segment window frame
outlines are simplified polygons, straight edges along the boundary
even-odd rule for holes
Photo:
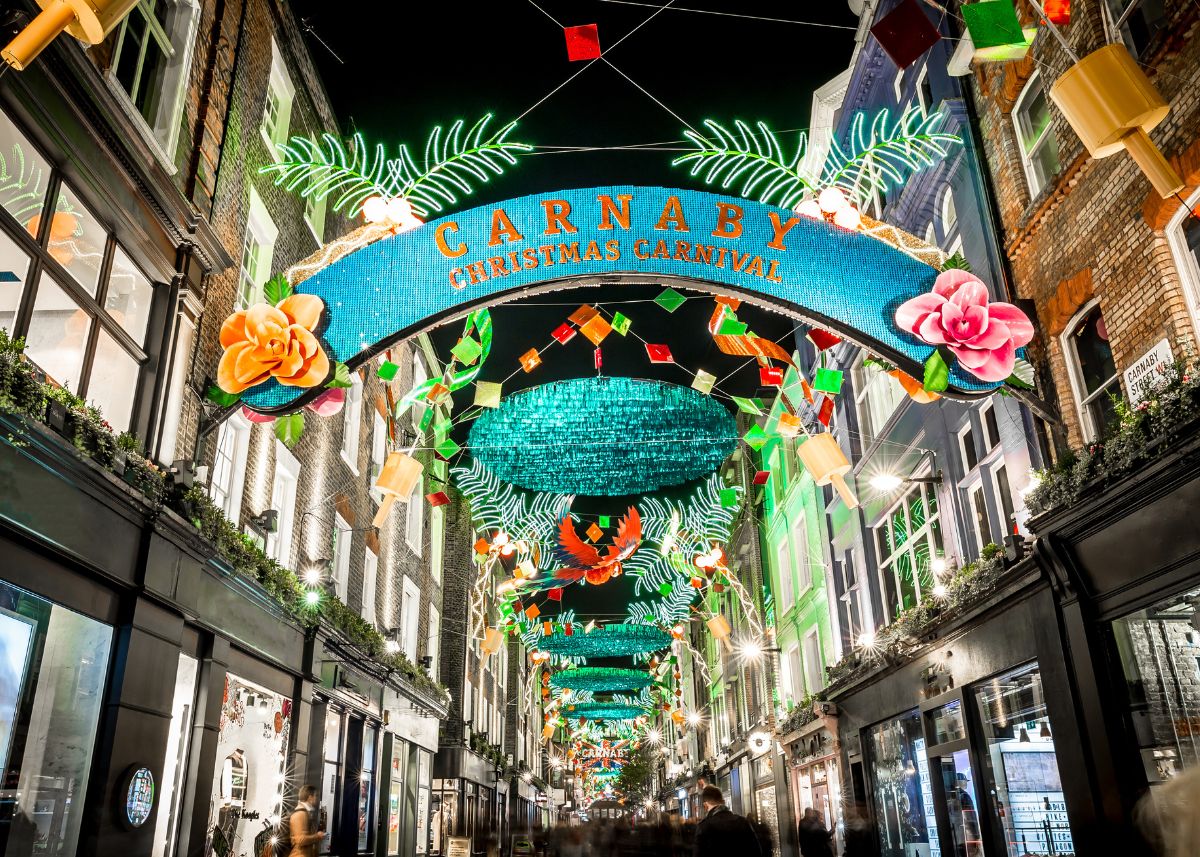
[[[868,355],[866,351],[861,351],[856,357],[852,367],[851,375],[854,383],[854,406],[860,434],[865,446],[869,447],[879,438],[885,437],[887,429],[904,407],[908,398],[897,380],[875,366],[868,367],[864,365]],[[873,425],[871,414],[871,389],[882,382],[884,386],[899,391],[890,410],[879,426]]]
[[[946,187],[938,204],[938,221],[942,231],[943,240],[948,239],[957,229],[959,221],[956,202],[954,198],[953,187]]]
[[[251,184],[249,191],[246,226],[244,230],[238,275],[237,308],[244,309],[263,300],[263,286],[270,277],[274,260],[274,253],[279,231],[257,191]],[[249,250],[251,239],[256,243],[254,253]],[[252,259],[250,264],[253,270],[247,270],[247,255]]]
[[[989,400],[981,404],[978,410],[981,432],[981,436],[985,449],[984,455],[985,457],[1001,445],[998,414],[993,402]],[[992,439],[987,416],[990,412],[996,428],[996,436]]]
[[[1031,199],[1036,198],[1053,183],[1054,177],[1061,173],[1061,163],[1054,175],[1047,176],[1043,182],[1039,182],[1033,167],[1034,160],[1041,148],[1048,143],[1055,145],[1056,159],[1058,159],[1057,144],[1052,121],[1047,122],[1046,128],[1028,151],[1026,147],[1021,122],[1027,102],[1039,92],[1044,95],[1049,111],[1049,93],[1042,81],[1039,71],[1035,70],[1029,77],[1017,98],[1011,111],[1011,116],[1017,144]]]
[[[334,532],[333,556],[331,560],[331,581],[333,585],[335,595],[344,603],[348,592],[349,576],[353,543],[353,527],[335,510],[333,526]]]
[[[1181,205],[1168,222],[1165,233],[1176,270],[1184,286],[1183,290],[1194,330],[1200,339],[1200,257],[1189,249],[1186,242],[1185,225],[1191,220],[1191,212],[1200,206],[1200,187],[1187,197],[1185,205]]]
[[[350,372],[351,387],[347,389],[346,400],[343,407],[342,436],[340,455],[343,461],[355,476],[359,474],[358,461],[360,450],[363,399],[363,384],[358,372]]]
[[[1090,405],[1100,396],[1106,394],[1115,386],[1119,393],[1121,376],[1120,368],[1115,366],[1117,372],[1091,393],[1087,394],[1075,341],[1076,330],[1092,310],[1101,305],[1098,298],[1093,298],[1082,306],[1071,318],[1059,337],[1070,383],[1082,434],[1086,440],[1092,441],[1098,439],[1098,430],[1091,413]],[[1100,307],[1102,318],[1104,314],[1103,307]]]
[[[279,162],[282,156],[276,146],[287,142],[289,138],[292,108],[295,100],[295,88],[285,64],[277,42],[273,37],[271,43],[272,58],[259,126],[261,136],[273,161]],[[269,109],[273,99],[278,105],[273,115]],[[274,115],[274,120],[268,129],[268,118]]]
[[[423,546],[425,527],[424,510],[423,480],[419,479],[409,496],[406,510],[404,539],[407,545],[419,558],[423,555]]]
[[[929,102],[927,105],[922,86],[929,80],[928,67],[928,63],[924,61],[918,71],[914,86],[914,91],[916,102],[921,108],[924,115],[928,116],[932,110],[934,98],[931,85],[929,93]]]
[[[268,508],[274,508],[278,514],[277,531],[266,536],[266,553],[270,556],[281,566],[290,568],[291,553],[295,523],[295,509],[297,501],[301,463],[281,441],[275,440],[275,462],[272,477],[271,504]],[[282,483],[285,495],[276,494]],[[285,502],[276,505],[278,499]],[[286,484],[290,482],[290,490]]]
[[[419,633],[420,596],[422,591],[410,577],[405,576],[403,580],[403,600],[401,608],[401,618],[400,627],[402,638],[402,650],[412,663],[417,664],[420,640]],[[409,614],[409,606],[411,602],[412,608],[412,621],[409,627],[405,627],[405,621]]]
[[[242,500],[244,495],[246,465],[248,458],[252,427],[252,423],[239,412],[235,412],[222,422],[217,432],[216,446],[210,473],[208,492],[210,498],[235,526],[240,525]],[[227,435],[231,437],[234,445],[230,459],[230,483],[223,502],[219,502],[213,493],[218,475],[218,458],[221,454],[221,445]]]
[[[361,614],[364,620],[377,628],[378,622],[376,604],[378,596],[378,576],[379,556],[368,546],[364,552]]]
[[[973,423],[968,413],[967,420],[956,434],[957,445],[964,478],[970,477],[978,468],[984,457],[979,455],[978,446],[975,441],[975,432]],[[970,440],[970,447],[967,441],[968,436]]]
[[[794,570],[792,564],[788,533],[784,533],[782,537],[776,546],[775,562],[779,579],[779,589],[778,598],[780,616],[784,615],[794,607],[795,603]]]
[[[817,626],[813,625],[803,638],[802,643],[805,675],[804,677],[808,695],[816,695],[824,686],[821,677],[824,671],[823,654],[821,642]],[[815,653],[815,658],[810,661],[809,642],[814,643]]]
[[[168,34],[154,14],[147,14],[143,9],[147,0],[140,0],[121,21],[114,31],[111,61],[104,75],[108,87],[121,96],[124,111],[138,122],[143,135],[165,168],[172,173],[178,172],[175,158],[201,14],[200,4],[195,0],[175,0],[172,11],[184,16],[172,22],[172,33]],[[153,124],[142,112],[135,100],[137,95],[127,90],[117,75],[122,46],[134,14],[141,14],[146,21],[147,31],[161,47],[164,40],[170,52],[164,49],[168,62],[160,89],[169,96],[160,103]],[[140,81],[147,46],[151,40],[147,39],[140,48],[139,68],[134,82]]]
[[[814,582],[808,554],[809,547],[806,514],[802,511],[790,522],[789,533],[793,546],[793,558],[796,601],[800,602],[812,587]]]
[[[876,557],[877,575],[881,599],[885,609],[884,626],[891,624],[897,618],[889,613],[891,605],[888,601],[888,588],[885,584],[884,575],[891,573],[898,609],[897,614],[907,609],[903,606],[902,583],[896,570],[898,557],[907,551],[914,564],[912,569],[913,579],[914,607],[919,606],[925,599],[920,577],[920,570],[916,567],[915,547],[919,539],[924,540],[928,546],[930,559],[945,552],[944,518],[942,514],[942,499],[938,494],[936,485],[925,483],[912,483],[907,491],[900,495],[879,517],[875,525],[870,528],[872,544],[880,555]],[[903,506],[906,537],[902,547],[892,547],[886,556],[882,555],[879,531],[888,527],[895,512]],[[919,494],[925,509],[925,518],[920,527],[913,531],[909,503],[914,494]],[[930,515],[928,497],[932,495],[937,505],[937,511]],[[935,531],[932,525],[935,521],[942,544],[939,549],[933,536]],[[928,468],[924,468],[922,475],[928,475]]]

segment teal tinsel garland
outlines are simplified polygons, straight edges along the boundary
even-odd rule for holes
[[[563,628],[556,628],[551,635],[542,637],[538,644],[540,649],[556,655],[574,657],[611,657],[646,654],[668,648],[674,640],[669,633],[651,625],[615,624],[597,628],[587,634],[582,627],[576,626],[572,635],[568,636]]]
[[[647,712],[639,707],[619,703],[592,702],[576,704],[573,709],[569,705],[563,715],[569,720],[581,718],[592,720],[631,720],[643,715]]]
[[[556,673],[551,679],[551,687],[558,689],[569,689],[575,691],[607,692],[612,691],[635,690],[650,686],[653,678],[644,670],[597,667],[581,667]]]

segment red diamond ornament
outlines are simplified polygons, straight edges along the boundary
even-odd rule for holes
[[[903,0],[894,9],[871,28],[871,32],[886,52],[900,69],[908,68],[942,37],[930,21],[923,8],[916,0]]]
[[[601,54],[598,35],[598,27],[596,23],[563,28],[568,56],[570,62],[594,60],[599,58]]]
[[[645,347],[651,363],[675,363],[672,354],[668,346],[664,344],[651,344],[647,343]]]

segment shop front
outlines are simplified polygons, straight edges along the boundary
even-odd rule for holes
[[[790,813],[787,808],[785,779],[780,775],[783,769],[782,760],[777,753],[775,742],[764,734],[752,737],[749,743],[750,747],[744,769],[749,773],[751,782],[750,799],[747,814],[756,822],[764,826],[769,833],[774,857],[782,853],[781,849],[788,839],[788,830],[791,825]]]
[[[880,857],[1016,857],[1086,853],[1076,844],[1075,828],[1086,812],[1088,785],[1081,776],[1064,780],[1062,772],[1083,770],[1084,759],[1055,618],[1055,602],[1031,561],[1011,573],[1008,585],[972,614],[951,623],[909,663],[830,690],[840,710],[838,727],[843,738],[844,788],[851,799],[864,805],[878,833]],[[813,765],[809,765],[809,794],[817,795]]]
[[[385,730],[382,737],[382,775],[379,786],[381,799],[386,801],[386,811],[380,813],[380,838],[386,843],[384,853],[389,857],[430,854],[431,844],[432,765],[437,746],[439,720],[433,711],[416,702],[409,696],[387,686],[384,691]]]
[[[467,839],[471,854],[485,854],[490,840],[499,841],[507,815],[500,803],[507,800],[507,790],[499,791],[497,787],[503,772],[492,763],[464,747],[442,747],[434,758],[431,804],[431,857],[444,857],[449,854],[454,840]]]
[[[836,708],[829,703],[819,703],[831,712],[824,715],[815,715],[814,719],[781,739],[788,770],[788,788],[791,823],[797,826],[807,808],[815,809],[825,827],[834,834],[835,847],[841,842],[842,798]]]

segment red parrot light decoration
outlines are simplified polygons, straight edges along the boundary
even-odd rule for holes
[[[570,515],[564,516],[559,525],[557,559],[568,566],[555,572],[555,578],[574,582],[583,579],[589,584],[600,585],[621,573],[622,565],[639,547],[642,537],[641,519],[636,507],[631,506],[618,523],[617,534],[602,556],[597,548],[583,541],[577,533]]]

